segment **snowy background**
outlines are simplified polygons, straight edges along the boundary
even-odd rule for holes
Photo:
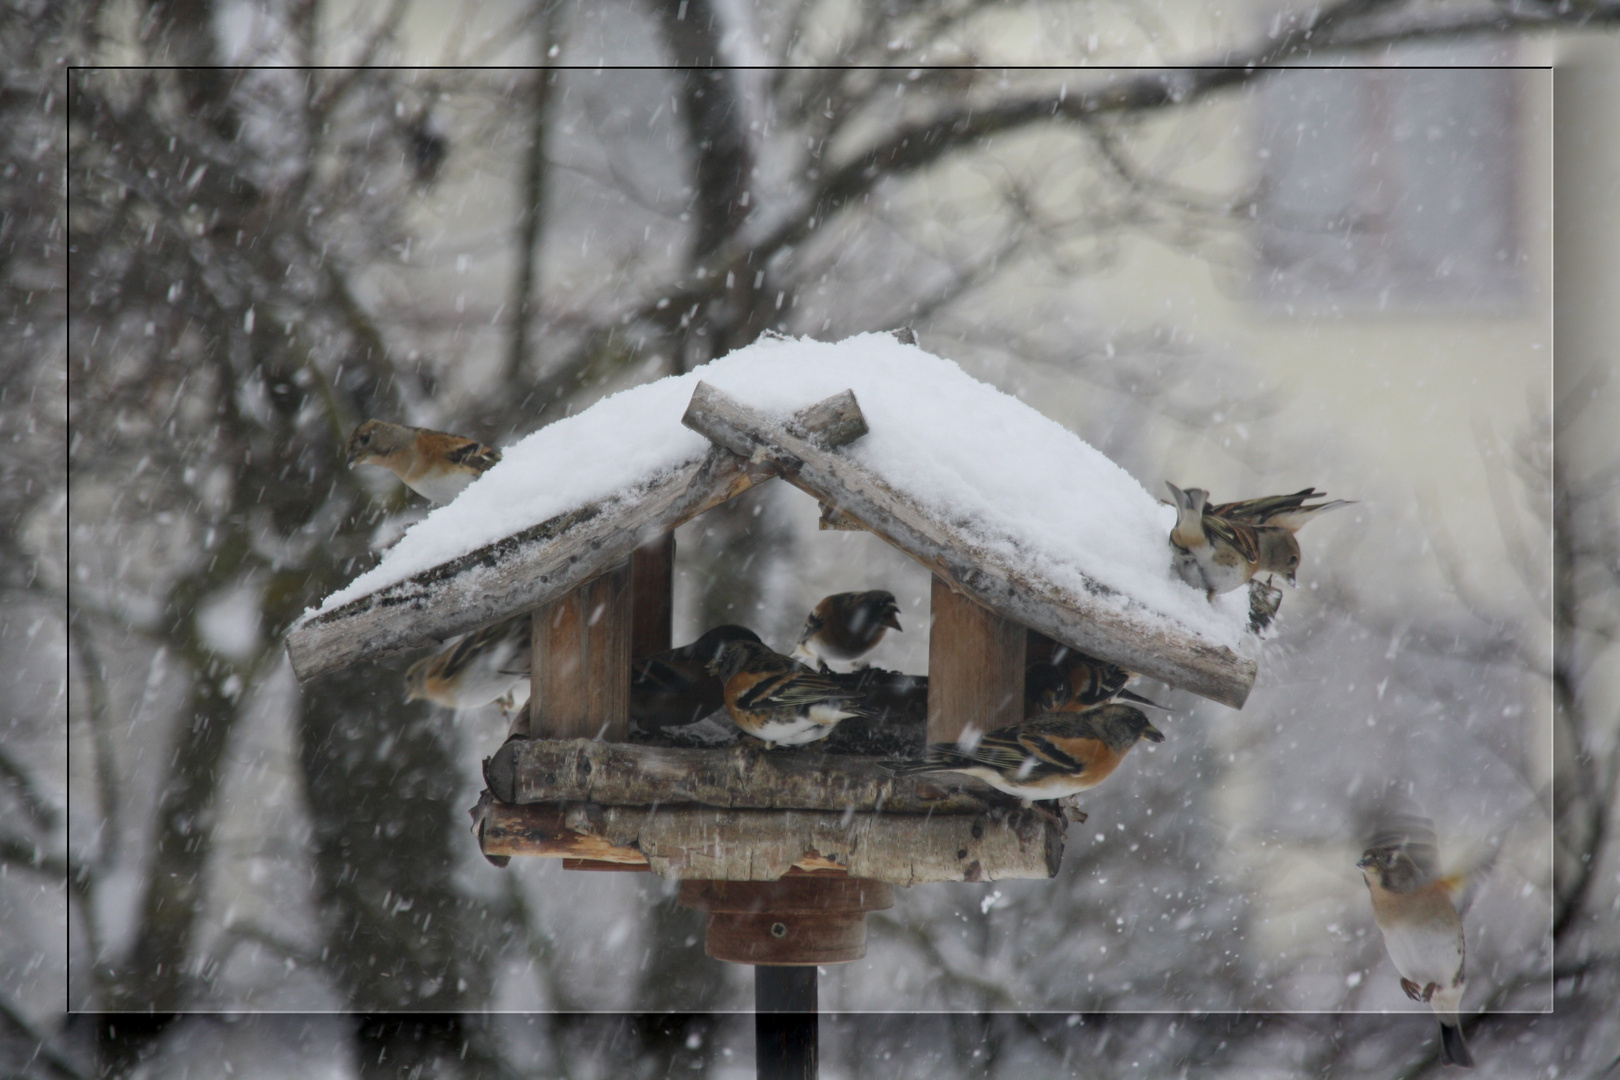
[[[1586,135],[1613,127],[1614,65],[1584,75],[1488,66],[1554,55],[1511,31],[1454,42],[1436,28],[1456,15],[1396,4],[1303,37],[1301,17],[1247,6],[1176,29],[1138,7],[687,3],[351,7],[236,3],[37,12],[4,32],[17,90],[4,101],[6,289],[0,487],[8,513],[0,654],[11,677],[0,745],[0,1056],[23,1075],[242,1073],[320,1075],[750,1075],[750,972],[702,957],[702,921],[651,875],[570,873],[546,859],[495,870],[477,854],[463,814],[505,726],[492,709],[455,716],[403,700],[404,656],[296,686],[280,644],[293,619],[363,573],[426,507],[384,473],[342,469],[342,440],[366,415],[439,427],[508,447],[614,392],[687,371],[774,332],[826,342],[909,324],[924,347],[1078,435],[1156,496],[1166,478],[1228,499],[1315,486],[1358,503],[1304,530],[1305,562],[1241,713],[1148,685],[1174,709],[1163,746],[1141,748],[1089,800],[1057,881],[914,887],[871,919],[868,958],[823,973],[825,1075],[1419,1074],[1433,1068],[1433,1021],[1401,995],[1355,870],[1368,802],[1394,782],[1435,818],[1444,854],[1502,847],[1469,920],[1471,1037],[1483,1074],[1593,1075],[1619,1056],[1615,849],[1617,529],[1607,342],[1613,342],[1615,148]],[[886,668],[927,671],[928,575],[868,534],[817,532],[813,500],[772,483],[679,530],[676,640],[737,620],[784,644],[825,592],[883,587],[898,594],[904,626],[872,658]],[[1355,58],[1407,36],[1385,66],[1219,78],[1205,71],[1003,70],[994,64]],[[598,68],[716,59],[775,66],[726,72]],[[663,1019],[505,1015],[559,1011],[672,1011]],[[170,63],[196,71],[74,70],[61,63]],[[106,1025],[90,1014],[153,1010],[192,1016]],[[550,72],[388,65],[550,62]],[[956,1019],[853,1014],[895,1010],[973,1013]],[[389,1012],[442,1013],[433,1024],[380,1019]],[[833,57],[886,68],[823,69]]]

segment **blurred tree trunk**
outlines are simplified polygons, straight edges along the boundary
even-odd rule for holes
[[[458,1011],[481,1002],[488,987],[463,926],[473,907],[457,889],[455,843],[472,843],[465,829],[457,829],[464,785],[457,771],[450,719],[421,704],[404,705],[399,673],[381,665],[360,665],[306,688],[301,709],[299,756],[312,823],[318,895],[324,930],[326,969],[344,996],[345,1007],[356,1011]]]

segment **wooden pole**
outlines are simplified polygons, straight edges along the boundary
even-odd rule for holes
[[[1023,690],[1026,642],[1026,628],[999,615],[954,590],[937,575],[933,579],[930,642],[927,737],[928,743],[955,742],[968,725],[985,732],[1023,719]]]
[[[672,595],[673,573],[676,550],[674,532],[668,531],[636,549],[631,558],[633,616],[631,635],[631,656],[640,657],[668,651],[672,646],[673,599]]]
[[[620,742],[628,737],[631,626],[633,618],[631,561],[627,560],[534,612],[529,734],[541,738],[600,738]]]
[[[755,969],[756,1033],[756,1074],[759,1080],[815,1080],[818,1075],[818,1049],[819,1033],[817,969],[812,966],[757,965]]]

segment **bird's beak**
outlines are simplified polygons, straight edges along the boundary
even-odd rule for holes
[[[903,632],[896,613],[892,612],[885,612],[883,617],[880,621],[881,625],[895,629],[897,631]]]
[[[346,459],[346,466],[351,469],[354,468],[362,452],[357,449],[349,452]]]
[[[1297,587],[1296,575],[1295,572],[1291,572],[1287,575],[1286,579],[1291,587]]]
[[[1158,743],[1165,741],[1165,735],[1158,729],[1149,723],[1142,729],[1141,736],[1148,739],[1153,742]]]
[[[1369,868],[1374,865],[1375,861],[1374,857],[1370,854],[1365,854],[1356,864],[1357,867],[1364,870]]]

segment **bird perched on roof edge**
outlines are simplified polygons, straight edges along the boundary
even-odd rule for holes
[[[389,469],[414,491],[437,504],[447,503],[456,497],[469,483],[501,460],[501,451],[458,435],[371,419],[357,426],[347,445],[347,466],[352,469],[358,465],[376,465]]]
[[[1162,743],[1165,735],[1152,725],[1145,714],[1133,706],[1110,702],[1081,712],[1052,713],[990,731],[973,740],[931,744],[923,761],[893,765],[898,773],[957,772],[979,778],[1002,792],[1030,801],[1060,799],[1094,787],[1110,775],[1140,738]]]
[[[1197,488],[1182,490],[1167,481],[1179,515],[1169,537],[1175,554],[1174,565],[1183,580],[1205,590],[1209,599],[1247,584],[1258,573],[1283,573],[1292,584],[1300,559],[1300,548],[1292,531],[1282,526],[1228,520],[1209,513],[1207,491]]]
[[[1468,904],[1467,886],[1482,873],[1440,875],[1438,849],[1432,822],[1405,814],[1379,828],[1356,865],[1362,871],[1371,899],[1375,920],[1383,934],[1388,953],[1401,978],[1401,987],[1410,999],[1430,1004],[1441,1027],[1441,1062],[1467,1067],[1474,1065],[1472,1056],[1462,1036],[1458,1014],[1465,989],[1465,943],[1462,916]]]
[[[892,593],[884,589],[860,592],[847,592],[828,595],[818,602],[808,617],[794,652],[805,659],[819,661],[824,667],[828,660],[853,661],[872,649],[881,641],[887,629],[902,630],[898,618],[898,606]]]
[[[755,641],[732,640],[722,643],[707,669],[723,682],[726,710],[740,729],[772,745],[801,745],[827,737],[840,721],[857,716],[871,717],[873,712],[854,691],[831,678],[813,672],[792,658],[782,655]]]

